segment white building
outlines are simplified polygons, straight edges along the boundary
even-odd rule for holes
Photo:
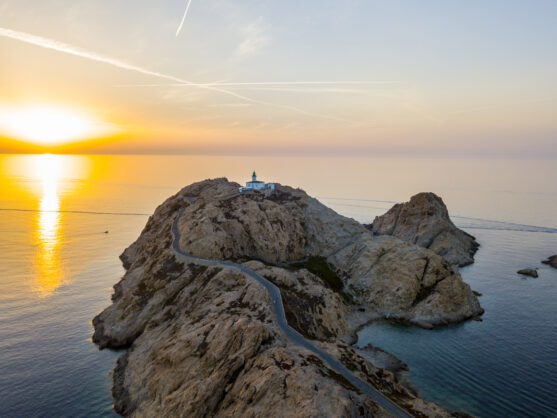
[[[246,182],[246,186],[238,188],[240,193],[250,191],[260,191],[264,192],[271,191],[275,189],[275,183],[269,183],[265,184],[263,181],[258,181],[255,170],[252,175],[252,181]]]

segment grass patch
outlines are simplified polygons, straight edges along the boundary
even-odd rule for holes
[[[325,257],[319,256],[312,256],[303,261],[292,263],[289,266],[294,269],[300,269],[304,268],[322,280],[325,285],[340,295],[346,303],[352,303],[352,296],[344,292],[344,283],[332,268],[330,264],[327,262]]]

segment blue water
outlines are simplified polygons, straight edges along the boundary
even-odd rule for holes
[[[100,352],[91,341],[93,316],[109,305],[113,286],[124,273],[118,255],[138,236],[148,217],[165,198],[194,181],[226,175],[232,180],[243,181],[255,168],[262,178],[301,187],[340,213],[366,223],[418,191],[434,191],[443,197],[456,224],[476,236],[481,245],[474,264],[461,270],[465,280],[483,295],[479,300],[486,311],[483,322],[471,322],[430,331],[378,323],[360,331],[360,344],[370,342],[397,355],[410,366],[409,379],[425,398],[448,408],[486,417],[557,416],[557,272],[539,261],[557,252],[557,193],[551,191],[557,174],[557,164],[545,161],[520,162],[521,170],[517,170],[515,161],[451,160],[409,160],[310,158],[209,157],[199,156],[129,156],[79,157],[78,163],[89,167],[89,172],[71,172],[58,178],[55,190],[35,172],[26,173],[18,156],[0,157],[0,210],[0,226],[0,417],[68,416],[112,416],[111,371],[120,353],[107,350]],[[539,279],[523,279],[514,272],[524,267],[539,267]],[[53,215],[43,209],[55,192],[63,212]]]
[[[455,326],[441,328],[431,331],[383,323],[374,324],[359,332],[359,345],[371,343],[393,353],[407,363],[410,369],[409,378],[423,396],[448,408],[486,417],[510,416],[515,417],[538,417],[557,416],[557,271],[538,262],[547,256],[548,249],[557,248],[557,234],[552,233],[478,229],[468,229],[477,237],[481,247],[474,264],[461,270],[464,280],[483,295],[480,300],[485,312],[482,323],[471,321]],[[538,267],[540,278],[526,280],[515,273],[523,267]]]
[[[0,417],[68,416],[114,416],[110,391],[111,383],[110,373],[119,353],[110,351],[99,352],[90,340],[92,331],[91,318],[108,305],[112,286],[124,272],[116,260],[123,242],[120,238],[128,236],[120,220],[113,216],[69,215],[63,220],[74,227],[65,234],[59,251],[65,254],[60,261],[66,268],[64,282],[50,295],[37,295],[32,289],[34,248],[26,242],[28,213],[3,213],[0,225],[0,235],[12,237],[10,241],[2,240],[0,244],[1,263],[0,270]],[[138,221],[133,219],[123,223],[129,226]],[[101,233],[108,228],[114,233],[108,235]]]

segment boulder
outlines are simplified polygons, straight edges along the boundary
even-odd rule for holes
[[[526,268],[528,269],[522,269],[517,271],[517,273],[523,275],[535,278],[538,278],[538,273],[536,269]]]
[[[473,263],[475,254],[479,246],[474,237],[456,227],[449,216],[447,208],[441,198],[433,193],[420,193],[410,198],[409,202],[394,205],[388,212],[381,216],[377,217],[369,227],[375,235],[390,235],[411,243],[430,249],[445,259],[450,265],[465,266]]]
[[[557,268],[557,255],[553,255],[553,256],[548,257],[548,259],[542,261],[542,263],[550,266],[554,268]]]

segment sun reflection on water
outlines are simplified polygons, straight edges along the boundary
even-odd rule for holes
[[[8,155],[0,157],[0,175],[3,206],[31,212],[29,218],[22,218],[22,222],[31,221],[29,232],[30,244],[34,247],[29,271],[30,279],[28,283],[33,292],[42,297],[52,294],[60,285],[71,279],[71,274],[65,271],[63,253],[67,255],[69,235],[67,214],[63,211],[68,208],[69,201],[80,202],[76,195],[82,193],[83,183],[89,178],[91,167],[91,159],[86,156],[43,154],[39,155]]]
[[[58,183],[60,179],[61,167],[63,163],[58,156],[47,154],[39,156],[36,168],[42,182],[42,195],[39,206],[37,225],[37,239],[38,243],[35,263],[37,270],[37,279],[36,283],[38,292],[42,295],[50,294],[63,283],[63,273],[61,266],[59,250],[61,237],[60,227],[61,223],[60,202],[58,194]]]

